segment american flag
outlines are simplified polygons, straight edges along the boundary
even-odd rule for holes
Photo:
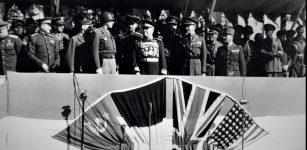
[[[234,104],[230,110],[226,115],[224,118],[209,137],[209,140],[210,138],[212,144],[217,146],[217,148],[222,149],[233,150],[240,149],[242,145],[241,146],[242,140],[242,133],[244,133],[244,146],[247,146],[252,143],[264,136],[268,134],[265,130],[261,128],[245,110],[237,104],[235,102]],[[245,132],[242,132],[242,128],[243,130]]]

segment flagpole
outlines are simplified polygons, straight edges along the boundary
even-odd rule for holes
[[[151,122],[152,108],[152,104],[150,101],[149,106],[150,107],[149,114],[149,150],[151,150]]]
[[[244,133],[245,121],[244,108],[244,104],[245,106],[248,102],[248,100],[240,100],[240,103],[242,107],[242,150],[244,150]]]

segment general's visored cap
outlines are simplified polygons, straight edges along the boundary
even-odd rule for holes
[[[142,22],[142,28],[146,29],[147,28],[151,28],[156,27],[156,24],[150,19],[144,19]]]
[[[233,28],[225,28],[224,32],[222,33],[226,34],[231,35],[233,36],[235,31]]]
[[[51,24],[51,22],[52,18],[50,17],[44,17],[46,18],[38,19],[37,22],[41,24],[44,23]]]
[[[176,24],[176,26],[179,22],[179,18],[178,18],[174,16],[169,16],[166,20],[167,23],[170,24]]]
[[[57,25],[65,25],[65,22],[64,17],[56,17],[58,18],[54,18],[52,21],[52,24]]]
[[[274,31],[276,28],[274,25],[270,24],[265,24],[263,27],[265,31]]]
[[[186,18],[185,18],[183,22],[184,25],[197,25],[198,23],[199,22],[195,19],[190,17]]]

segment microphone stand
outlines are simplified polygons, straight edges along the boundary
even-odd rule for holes
[[[86,91],[82,91],[79,97],[82,102],[82,109],[81,107],[82,111],[82,117],[81,132],[81,150],[83,150],[84,146],[84,127],[85,113],[84,108],[86,99],[87,99]]]
[[[151,126],[151,122],[152,108],[152,104],[150,101],[149,106],[150,110],[149,111],[149,150],[151,150],[151,128],[150,130]]]
[[[123,149],[121,147],[122,141],[123,143],[125,139],[124,135],[125,131],[125,125],[121,125],[122,137],[123,135],[122,140],[121,142],[120,140],[120,150]]]
[[[245,131],[244,130],[245,124],[245,120],[244,105],[246,105],[248,102],[248,100],[240,100],[240,103],[242,107],[242,150],[244,150],[244,133]]]

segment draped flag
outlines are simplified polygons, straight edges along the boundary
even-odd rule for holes
[[[244,146],[247,146],[264,136],[268,134],[268,133],[259,126],[258,125],[246,111],[237,104],[233,104],[233,106],[213,132],[209,137],[209,139],[211,139],[212,144],[217,146],[217,148],[222,149],[232,150],[236,150],[241,148],[242,138],[243,132],[244,134]]]
[[[180,148],[189,149],[193,144],[197,144],[204,136],[213,122],[222,106],[225,97],[225,93],[221,93],[210,89],[201,87],[175,78],[174,83],[174,100],[173,104],[174,106],[173,111],[174,125],[175,131],[173,137],[175,142],[174,144],[174,148]]]
[[[220,148],[227,148],[239,142],[238,138],[241,137],[240,130],[240,106],[234,105],[232,110],[228,112],[224,120],[217,122],[218,116],[225,115],[222,109],[226,100],[233,102],[226,93],[205,87],[176,78],[162,78],[145,85],[130,89],[119,91],[111,92],[104,95],[88,107],[85,112],[84,135],[84,141],[85,149],[89,149],[93,150],[100,149],[129,149],[142,150],[179,149],[183,150],[206,149],[210,148],[210,142],[208,145],[208,140],[212,140]],[[54,138],[78,147],[81,145],[81,115],[65,129],[54,136]],[[256,123],[245,112],[246,118],[246,136],[247,144],[252,142],[263,136],[265,132],[264,130],[258,130]],[[215,123],[219,125],[213,131]],[[174,86],[167,89],[167,85]],[[167,80],[171,82],[172,84],[167,84]],[[221,135],[228,137],[223,139]],[[236,132],[233,135],[228,133]],[[167,95],[172,93],[172,96]],[[172,107],[167,105],[172,104]],[[249,131],[251,129],[255,130]]]

